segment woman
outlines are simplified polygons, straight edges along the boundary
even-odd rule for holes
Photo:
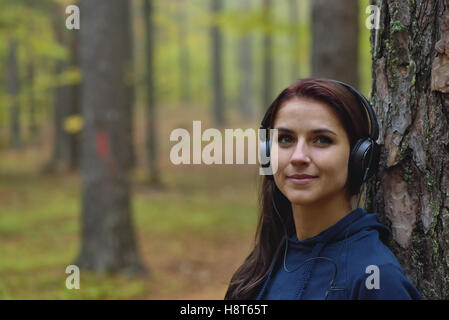
[[[385,244],[389,234],[389,229],[377,221],[378,215],[367,213],[363,208],[351,208],[351,198],[359,194],[361,183],[377,169],[378,153],[377,139],[378,129],[374,113],[365,98],[356,90],[344,83],[326,79],[303,79],[288,87],[273,101],[262,123],[262,127],[277,129],[278,135],[277,140],[270,143],[277,144],[277,169],[273,175],[264,176],[260,198],[261,208],[254,248],[242,265],[232,277],[225,299],[420,299],[421,295],[406,277],[398,261]],[[271,148],[269,144],[267,154]]]

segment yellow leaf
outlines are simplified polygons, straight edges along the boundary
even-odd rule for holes
[[[72,115],[68,117],[65,118],[64,123],[64,130],[69,133],[72,134],[73,134],[77,133],[81,131],[83,126],[83,118],[78,114],[74,115]]]

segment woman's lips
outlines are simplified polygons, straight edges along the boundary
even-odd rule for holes
[[[318,177],[299,178],[295,177],[288,177],[288,178],[292,183],[302,185],[306,184],[312,181]]]

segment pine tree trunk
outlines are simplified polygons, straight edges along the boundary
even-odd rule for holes
[[[359,12],[358,0],[312,0],[312,76],[330,78],[346,82],[357,88],[359,83],[358,74],[358,48]]]
[[[82,144],[82,238],[81,251],[77,263],[79,267],[95,271],[133,273],[140,273],[145,270],[138,253],[136,238],[131,217],[130,180],[129,173],[132,163],[129,151],[132,144],[131,126],[132,116],[132,91],[130,86],[129,73],[132,67],[131,58],[129,0],[80,0],[81,19],[80,40],[80,62],[82,73],[81,103],[84,122]]]
[[[368,188],[368,199],[374,199],[369,205],[370,211],[379,212],[384,222],[389,225],[393,233],[391,248],[398,258],[408,276],[427,299],[449,299],[449,112],[449,16],[449,0],[424,1],[381,1],[381,17],[380,30],[372,30],[371,39],[373,58],[372,102],[380,125],[380,142],[382,149],[381,161],[378,173],[370,182]],[[446,27],[443,26],[444,11],[446,15]],[[432,81],[436,83],[434,91],[431,86]]]

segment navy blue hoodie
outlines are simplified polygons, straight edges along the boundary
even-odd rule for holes
[[[286,272],[284,268],[284,249],[280,251],[273,265],[265,282],[256,299],[326,299],[342,299],[421,299],[421,295],[410,281],[406,278],[400,265],[395,256],[384,243],[388,238],[390,231],[386,226],[378,222],[378,214],[368,214],[362,207],[354,210],[328,229],[311,238],[299,241],[295,233],[290,237],[286,259],[286,266],[289,271],[293,270],[303,263],[299,269],[293,272]],[[332,289],[330,285],[335,271],[337,272]],[[315,257],[326,257],[317,259],[307,260]]]

